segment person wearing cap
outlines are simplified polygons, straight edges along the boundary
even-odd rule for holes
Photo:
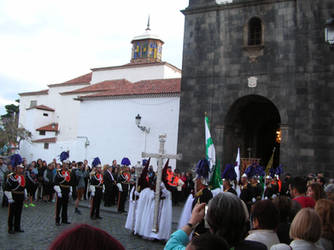
[[[69,197],[71,197],[72,193],[71,178],[71,173],[68,168],[69,168],[69,160],[65,160],[62,165],[62,169],[57,170],[57,173],[55,177],[55,182],[54,191],[55,189],[57,195],[56,204],[56,215],[55,222],[58,227],[60,224],[60,211],[61,213],[62,219],[61,223],[64,224],[69,224],[67,212]]]
[[[261,184],[259,182],[259,177],[255,175],[251,177],[249,189],[251,196],[253,204],[254,203],[259,200],[261,200],[263,191]]]
[[[274,189],[276,188],[273,185],[273,180],[271,176],[269,175],[268,174],[265,178],[264,196],[264,199],[271,199],[276,197],[273,197],[276,193]]]
[[[125,209],[125,204],[128,194],[130,178],[130,174],[128,170],[128,166],[132,165],[131,164],[130,160],[128,158],[124,157],[121,162],[122,166],[120,174],[118,177],[117,181],[117,185],[119,188],[119,193],[118,208],[118,212],[121,213],[126,212]]]
[[[90,175],[90,181],[91,201],[91,205],[90,218],[93,220],[98,219],[102,219],[102,217],[100,217],[100,207],[101,201],[104,191],[104,183],[102,171],[102,166],[100,161],[96,166],[96,161],[95,163],[93,162],[92,166],[95,167],[95,171],[92,171]]]
[[[13,234],[16,232],[24,232],[21,227],[21,217],[24,199],[27,197],[25,186],[24,169],[20,155],[16,154],[11,157],[11,164],[15,170],[14,172],[9,174],[7,178],[5,189],[5,195],[7,196],[9,205],[8,220],[8,233]]]
[[[192,205],[192,209],[194,209],[195,205],[198,203],[204,203],[208,204],[211,199],[213,198],[213,194],[212,193],[208,187],[209,177],[209,163],[206,159],[202,159],[197,163],[196,167],[196,171],[195,190],[194,199]],[[208,232],[209,229],[206,226],[204,220],[202,220],[196,227],[194,230],[194,235],[199,235]]]
[[[237,192],[232,187],[232,186],[231,182],[236,180],[237,179],[237,175],[235,171],[234,166],[231,164],[227,164],[222,174],[223,182],[223,186],[224,192],[230,192],[236,195],[237,195]]]
[[[223,184],[224,192],[229,192],[233,194],[237,195],[237,193],[234,188],[233,188],[231,184],[231,180],[227,179],[223,179]]]

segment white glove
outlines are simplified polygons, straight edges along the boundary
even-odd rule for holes
[[[8,199],[8,203],[10,204],[14,203],[14,200],[12,199]]]
[[[117,183],[117,186],[119,190],[119,192],[122,192],[122,190],[123,192],[121,183]]]
[[[69,198],[72,197],[72,192],[69,192]]]
[[[252,202],[255,203],[256,201],[256,199],[254,198],[252,198]]]
[[[91,185],[90,188],[92,198],[93,197],[95,196],[95,186]]]
[[[272,199],[274,199],[278,196],[275,194],[274,194],[272,195]]]
[[[61,192],[57,192],[57,194],[58,198],[62,198],[62,193]]]
[[[264,200],[267,200],[268,199],[267,195],[265,198],[264,196]]]

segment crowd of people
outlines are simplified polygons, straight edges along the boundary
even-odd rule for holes
[[[298,176],[293,177],[288,173],[283,175],[281,167],[270,171],[271,175],[266,176],[263,168],[256,164],[252,164],[245,171],[238,182],[234,166],[227,166],[223,173],[223,187],[210,190],[207,174],[202,174],[196,181],[197,190],[194,194],[189,196],[181,216],[178,230],[172,234],[165,247],[166,250],[177,249],[205,249],[193,245],[194,239],[196,244],[202,241],[207,242],[207,235],[218,237],[222,240],[212,241],[210,245],[213,249],[271,249],[275,250],[282,249],[333,249],[334,245],[334,183],[332,178],[326,182],[323,173],[313,174],[304,177]],[[199,173],[203,173],[202,169],[208,169],[207,164],[203,161],[198,163]]]
[[[326,180],[322,172],[303,177],[284,174],[280,166],[271,170],[269,174],[254,163],[246,169],[238,180],[234,165],[227,165],[219,179],[220,185],[213,186],[208,161],[203,159],[197,164],[194,179],[191,172],[184,174],[177,170],[173,171],[167,162],[162,171],[162,179],[157,181],[157,175],[148,161],[138,162],[136,166],[131,166],[129,158],[123,158],[120,165],[114,160],[111,165],[103,165],[97,157],[90,166],[87,160],[80,162],[69,161],[68,153],[62,152],[60,162],[55,159],[49,164],[40,159],[29,164],[17,155],[7,162],[0,158],[0,179],[3,191],[2,206],[9,206],[8,233],[23,232],[20,221],[22,207],[34,207],[36,199],[46,202],[55,202],[56,213],[55,225],[70,224],[67,215],[67,207],[70,196],[74,202],[75,212],[80,216],[79,204],[82,199],[90,200],[90,216],[92,220],[100,219],[100,205],[103,200],[105,207],[116,206],[120,214],[125,212],[125,202],[129,198],[129,210],[125,227],[134,233],[147,239],[167,240],[165,249],[302,249],[334,249],[334,179]],[[116,244],[122,250],[122,245],[105,232],[95,230],[84,224],[69,233],[65,233],[60,237],[76,237],[86,230],[105,237],[110,244]],[[179,223],[179,229],[171,235],[172,202],[176,205],[186,199]],[[157,218],[152,218],[156,208],[155,200],[157,199],[155,192],[158,182],[160,187]],[[152,233],[152,228],[157,230]]]

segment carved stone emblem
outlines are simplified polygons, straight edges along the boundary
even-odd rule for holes
[[[248,87],[251,88],[255,88],[257,86],[257,82],[258,78],[253,76],[251,77],[249,77],[248,80]]]

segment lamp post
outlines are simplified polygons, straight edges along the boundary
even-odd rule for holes
[[[140,125],[141,123],[141,117],[138,113],[136,117],[135,116],[135,121],[137,126],[140,130],[144,132],[145,136],[144,152],[146,152],[146,137],[149,132],[150,132],[150,128],[149,128],[145,126]]]
[[[327,20],[325,24],[325,42],[328,43],[330,48],[333,49],[334,47],[334,18],[331,18]]]

